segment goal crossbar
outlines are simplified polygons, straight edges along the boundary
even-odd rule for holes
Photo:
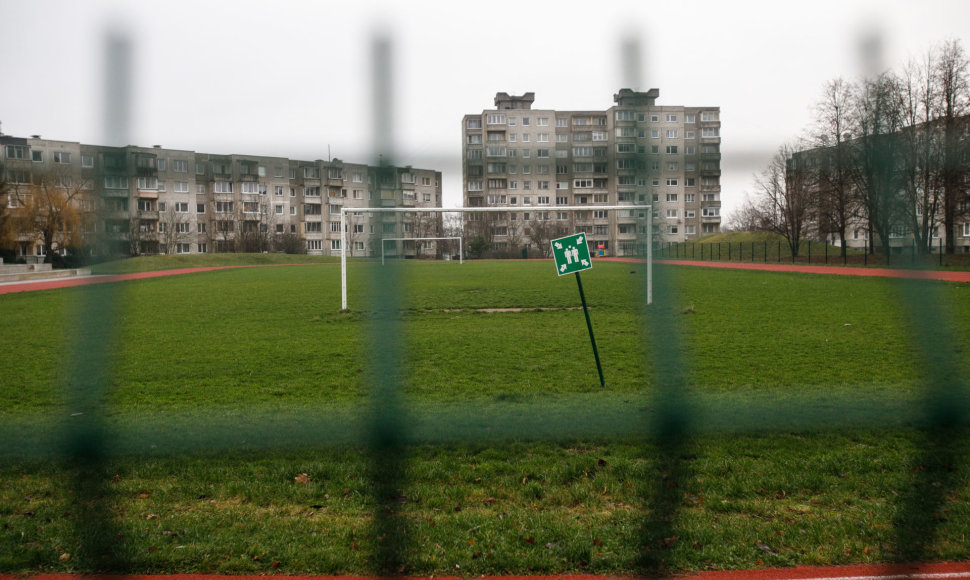
[[[488,207],[453,208],[403,207],[385,207],[379,208],[357,207],[344,207],[340,208],[341,256],[341,310],[348,310],[347,285],[347,266],[346,262],[347,240],[346,216],[348,212],[359,213],[412,213],[417,212],[432,213],[471,213],[524,211],[522,206],[490,206]],[[652,228],[653,222],[652,205],[614,205],[610,206],[594,205],[583,205],[581,206],[549,206],[548,211],[579,211],[602,210],[610,211],[631,210],[646,210],[650,212],[647,222],[647,304],[652,304],[652,267],[653,263],[652,254]],[[546,211],[547,208],[528,207],[531,210]]]

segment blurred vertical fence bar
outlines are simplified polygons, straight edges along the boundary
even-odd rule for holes
[[[373,538],[376,543],[374,571],[384,576],[395,576],[401,573],[405,540],[402,524],[398,515],[401,490],[405,488],[406,421],[403,416],[402,386],[403,340],[400,315],[402,305],[400,265],[398,260],[391,260],[389,264],[372,270],[373,303],[369,305],[372,313],[369,344],[371,371],[370,397],[372,408],[371,445],[370,450],[375,505]],[[393,123],[393,42],[386,32],[376,33],[371,42],[374,164],[378,167],[376,188],[380,188],[388,172],[393,172],[394,146]],[[380,213],[381,219],[397,219],[394,214]]]
[[[659,264],[654,270],[655,305],[640,304],[645,340],[642,350],[652,374],[650,382],[656,413],[606,416],[583,423],[583,411],[544,422],[542,417],[499,417],[486,430],[474,431],[457,416],[432,418],[435,427],[428,432],[417,417],[409,416],[403,395],[404,335],[401,261],[392,260],[384,267],[372,268],[372,300],[368,310],[369,397],[362,422],[367,434],[361,438],[344,435],[349,430],[339,419],[302,427],[297,433],[281,430],[276,426],[246,425],[254,439],[265,433],[267,444],[283,448],[306,442],[308,432],[322,445],[366,444],[373,490],[374,574],[400,576],[408,551],[420,549],[407,541],[399,512],[402,490],[406,490],[407,450],[420,430],[428,441],[469,443],[530,435],[534,439],[561,441],[595,431],[638,436],[644,453],[657,461],[656,477],[638,482],[644,500],[637,572],[652,578],[670,573],[664,558],[664,542],[678,535],[678,511],[692,479],[686,448],[691,436],[717,428],[737,432],[786,431],[792,417],[814,421],[817,428],[849,428],[865,410],[849,401],[829,416],[765,403],[745,403],[744,412],[732,409],[730,426],[703,426],[701,418],[714,419],[723,409],[705,409],[691,398],[687,379],[689,368],[675,305],[678,294],[676,267]],[[106,462],[112,457],[111,439],[134,440],[142,432],[137,424],[124,433],[108,433],[104,412],[113,353],[117,344],[120,300],[117,284],[99,284],[79,291],[70,326],[74,340],[63,380],[70,413],[62,431],[62,456],[73,494],[74,531],[81,546],[78,568],[88,571],[129,572],[113,526]],[[897,283],[899,306],[906,314],[924,380],[924,408],[918,416],[925,436],[921,453],[915,458],[911,486],[899,501],[895,550],[899,561],[920,560],[941,522],[934,515],[956,483],[955,474],[967,458],[953,451],[952,441],[966,436],[968,393],[961,366],[959,339],[935,283],[910,279]],[[371,95],[373,106],[373,145],[379,188],[381,171],[393,171],[394,152],[393,117],[393,47],[390,37],[377,33],[371,41]],[[105,135],[108,144],[127,144],[131,82],[131,44],[124,36],[113,33],[106,38]],[[213,423],[167,440],[181,452],[206,449],[234,449],[226,431],[239,426]],[[639,42],[631,37],[622,46],[625,76],[634,84],[640,75]],[[27,445],[28,436],[5,433],[34,457],[49,457],[49,451]],[[653,248],[652,234],[637,240]],[[688,254],[676,247],[675,256]],[[767,244],[761,258],[768,260]],[[703,245],[695,251],[704,257]],[[755,260],[754,244],[749,259]]]
[[[106,403],[109,392],[111,356],[117,345],[119,299],[118,284],[90,285],[77,295],[78,299],[72,310],[73,317],[68,326],[73,342],[65,365],[66,375],[63,379],[69,414],[64,431],[64,460],[74,498],[72,516],[79,547],[76,557],[81,569],[96,572],[106,571],[123,572],[128,568],[118,548],[119,537],[114,529],[106,464],[109,458],[109,442],[112,436],[106,425]],[[129,39],[119,31],[111,31],[105,35],[104,120],[105,141],[112,144],[126,144],[128,139],[131,77],[131,45]]]

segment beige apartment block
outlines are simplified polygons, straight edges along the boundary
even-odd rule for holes
[[[615,105],[605,110],[567,111],[534,108],[535,93],[515,96],[497,92],[493,108],[462,117],[463,195],[465,207],[509,206],[517,209],[508,212],[467,214],[466,229],[486,239],[492,251],[514,253],[532,248],[541,252],[551,233],[586,232],[593,254],[616,256],[639,255],[648,217],[644,206],[652,205],[657,242],[683,241],[720,231],[720,111],[718,107],[658,106],[659,89],[642,92],[622,88],[614,97]],[[589,206],[589,211],[556,211],[563,206]],[[596,207],[630,205],[630,210],[606,211]]]
[[[348,213],[348,254],[355,257],[381,255],[381,237],[432,237],[440,234],[440,214],[419,210],[442,207],[441,172],[409,167],[381,167],[345,162],[339,159],[309,161],[254,155],[203,153],[152,146],[109,147],[43,139],[0,135],[0,155],[10,192],[1,201],[10,212],[23,211],[25,199],[39,183],[56,180],[59,187],[81,190],[74,203],[84,208],[84,251],[111,255],[178,254],[222,252],[305,252],[318,255],[340,255],[340,213],[342,208],[413,207],[415,212],[380,214],[363,211]],[[18,233],[12,243],[14,255],[36,259],[50,251],[36,235]],[[408,257],[436,254],[436,243],[407,241],[387,248]],[[55,244],[56,253],[66,251],[67,238]]]

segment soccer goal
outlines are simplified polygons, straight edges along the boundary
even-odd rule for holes
[[[340,208],[341,254],[341,310],[348,310],[347,275],[347,212],[362,213],[406,213],[411,212],[462,213],[508,212],[523,211],[523,207],[515,206],[491,206],[489,207],[457,208],[438,208],[384,207],[380,208],[344,207]],[[594,206],[552,206],[548,209],[558,211],[588,211],[592,210],[615,211],[643,210],[648,212],[649,217],[646,221],[647,254],[646,258],[647,272],[647,305],[652,304],[653,224],[652,205]],[[403,238],[409,240],[417,240],[423,238]],[[382,238],[382,264],[384,242]]]
[[[426,241],[449,240],[457,240],[459,247],[459,258],[460,264],[463,264],[463,260],[462,237],[403,237],[401,238],[381,238],[382,266],[385,262],[385,242],[391,241],[395,242],[400,241]]]

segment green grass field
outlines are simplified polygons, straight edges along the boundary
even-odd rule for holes
[[[0,572],[87,571],[357,574],[370,573],[383,542],[379,516],[387,512],[404,532],[403,574],[455,574],[674,571],[771,566],[970,558],[970,475],[965,467],[966,438],[942,439],[922,430],[927,377],[934,377],[903,298],[916,292],[944,308],[951,341],[941,349],[956,362],[954,384],[963,389],[970,364],[963,348],[970,336],[970,288],[954,284],[898,282],[883,279],[657,267],[674,288],[670,302],[642,309],[643,264],[599,263],[582,277],[607,383],[600,389],[574,278],[558,278],[549,262],[401,263],[398,290],[403,302],[392,323],[402,331],[401,374],[406,463],[391,504],[377,497],[366,442],[374,405],[371,362],[390,342],[371,331],[382,317],[370,307],[372,263],[350,265],[350,312],[340,312],[339,266],[312,261],[306,265],[227,270],[120,284],[119,321],[112,344],[111,383],[104,401],[111,459],[99,467],[97,494],[114,562],[90,553],[84,510],[73,503],[72,466],[57,453],[73,412],[64,393],[75,307],[92,287],[0,296],[0,442]],[[657,372],[681,385],[690,433],[653,441],[671,395]],[[154,263],[115,264],[114,272],[187,266],[159,259]]]

